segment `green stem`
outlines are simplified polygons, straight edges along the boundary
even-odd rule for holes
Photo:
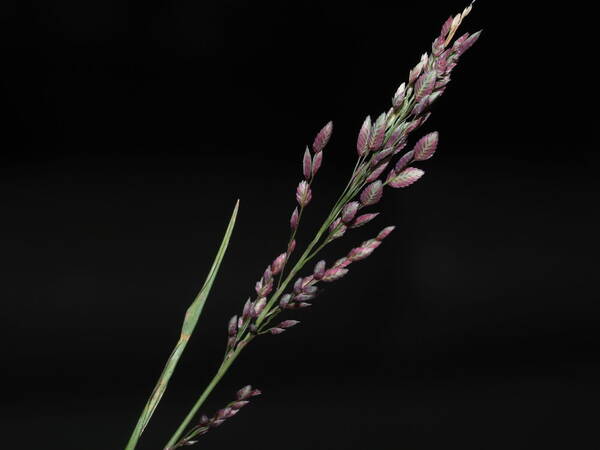
[[[224,359],[216,373],[187,415],[166,445],[165,450],[171,449],[178,441],[180,437],[188,426],[191,421],[195,416],[210,394],[216,386],[248,342],[252,338],[248,336],[242,345],[238,345],[237,349],[233,352],[229,358]]]

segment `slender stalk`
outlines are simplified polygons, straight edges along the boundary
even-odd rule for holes
[[[204,390],[198,399],[179,426],[166,445],[164,450],[171,450],[197,413],[200,408],[236,359],[238,357],[245,345],[239,345],[237,349],[233,352],[229,358],[225,358],[214,376]],[[245,338],[246,345],[252,338],[250,335]]]

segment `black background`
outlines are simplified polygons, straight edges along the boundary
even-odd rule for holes
[[[240,215],[229,250],[196,333],[139,448],[160,449],[210,377],[223,352],[227,319],[239,310],[265,266],[284,248],[303,147],[330,118],[336,123],[299,241],[305,243],[352,170],[356,133],[365,116],[387,110],[392,93],[433,40],[446,17],[462,10],[466,2],[332,3],[71,0],[3,2],[0,8],[0,76],[2,248],[2,331],[3,337],[2,448],[101,450],[122,448],[177,336],[183,313],[204,279],[236,198],[241,198]],[[410,189],[385,193],[377,222],[348,236],[324,252],[330,262],[389,223],[399,228],[369,260],[355,265],[350,276],[328,287],[313,309],[292,314],[304,323],[284,335],[260,339],[248,348],[205,406],[209,414],[231,399],[236,389],[250,382],[265,393],[226,425],[203,438],[205,448],[322,449],[469,449],[596,448],[599,389],[596,209],[598,188],[593,102],[595,83],[593,37],[583,20],[586,10],[532,3],[479,1],[462,30],[485,29],[480,41],[463,57],[450,85],[423,131],[440,130],[441,142],[435,158],[422,165],[427,175]]]

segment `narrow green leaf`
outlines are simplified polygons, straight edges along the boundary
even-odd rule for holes
[[[239,199],[235,206],[224,236],[214,261],[206,279],[201,289],[193,302],[189,307],[186,312],[179,340],[175,346],[152,393],[139,418],[135,428],[126,447],[126,450],[134,450],[139,439],[160,401],[167,387],[169,381],[196,325],[200,316],[213,284],[228,246],[234,227],[239,207]]]

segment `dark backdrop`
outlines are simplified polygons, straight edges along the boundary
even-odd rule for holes
[[[222,354],[228,317],[238,312],[263,268],[283,247],[303,150],[323,124],[334,119],[335,129],[299,241],[304,243],[352,169],[355,136],[365,115],[387,110],[392,93],[429,45],[448,15],[463,10],[464,1],[375,3],[199,1],[4,1],[0,7],[1,239],[3,376],[1,448],[105,450],[122,448],[177,336],[183,313],[203,281],[236,198],[241,198],[240,217],[226,258],[193,340],[139,448],[159,449],[204,386]],[[594,39],[582,20],[586,11],[520,2],[478,2],[463,30],[485,29],[480,41],[465,55],[424,131],[440,130],[441,145],[424,178],[410,189],[386,193],[377,223],[357,231],[325,252],[330,261],[387,224],[396,224],[398,229],[369,260],[355,265],[350,276],[330,286],[312,309],[291,315],[304,323],[284,335],[256,340],[207,402],[206,412],[214,412],[247,382],[260,387],[265,394],[225,426],[205,436],[204,448],[297,449],[471,449],[596,448],[599,389],[596,208],[598,192],[594,113],[586,112],[595,90],[594,51],[583,47]]]

